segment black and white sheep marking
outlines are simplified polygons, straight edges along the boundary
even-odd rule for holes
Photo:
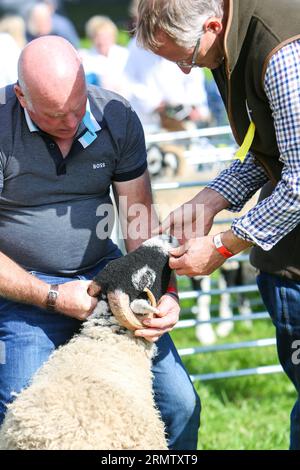
[[[170,277],[170,270],[168,266],[169,237],[161,236],[149,240],[134,252],[112,262],[96,277],[93,289],[101,288],[101,297],[94,312],[84,324],[79,334],[72,338],[69,343],[57,349],[35,375],[30,386],[21,392],[8,407],[7,413],[0,431],[0,449],[87,449],[106,450],[167,449],[164,426],[154,401],[152,385],[151,359],[155,353],[155,346],[141,338],[134,337],[133,332],[120,325],[112,311],[133,329],[138,328],[130,322],[140,322],[140,314],[155,313],[155,307],[148,304],[149,289],[157,300],[166,290]],[[122,310],[123,306],[130,314],[129,321]]]

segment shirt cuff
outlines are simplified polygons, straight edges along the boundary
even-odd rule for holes
[[[113,181],[118,182],[124,182],[132,180],[137,178],[143,175],[147,168],[147,162],[144,162],[144,164],[136,169],[126,172],[119,174],[114,174],[113,178]]]
[[[247,199],[248,194],[248,190],[238,179],[233,176],[229,174],[225,172],[222,173],[210,183],[207,186],[207,187],[216,191],[224,197],[231,205],[226,209],[233,212],[239,212],[244,206]]]
[[[256,236],[253,232],[253,226],[247,223],[247,213],[245,216],[234,220],[231,226],[231,229],[234,235],[239,238],[246,241],[258,246],[265,251],[269,251],[275,246],[276,242],[272,243],[266,241],[268,234],[267,229],[265,233],[262,226]]]

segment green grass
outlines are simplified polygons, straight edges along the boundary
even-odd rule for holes
[[[289,415],[297,394],[292,385],[283,373],[269,375],[241,377],[203,382],[196,381],[195,386],[201,398],[202,405],[201,424],[199,435],[199,449],[211,450],[216,449],[234,450],[287,449],[289,445]],[[200,374],[248,368],[274,364],[278,364],[276,347],[263,347],[230,351],[209,353],[183,357],[183,361],[190,374]],[[254,326],[249,330],[241,323],[236,323],[233,331],[227,338],[218,340],[217,344],[254,340],[260,338],[274,338],[275,330],[270,320],[259,320],[254,322]],[[171,334],[178,349],[199,345],[193,328],[175,331]],[[187,280],[181,280],[181,290],[190,288]],[[185,301],[181,304],[186,308],[192,305],[194,301]],[[263,311],[264,307],[258,306],[255,311]],[[212,302],[217,303],[219,298],[214,298]],[[257,293],[250,296],[257,297]]]

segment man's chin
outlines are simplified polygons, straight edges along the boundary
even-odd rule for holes
[[[74,138],[74,137],[76,134],[76,130],[74,131],[73,129],[72,131],[68,130],[59,130],[55,133],[55,137],[63,139],[69,139]]]

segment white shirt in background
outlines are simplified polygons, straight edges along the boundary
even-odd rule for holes
[[[21,52],[21,48],[17,44],[13,37],[6,33],[0,33],[0,88],[16,82],[18,77],[17,70],[17,66],[19,57]]]

